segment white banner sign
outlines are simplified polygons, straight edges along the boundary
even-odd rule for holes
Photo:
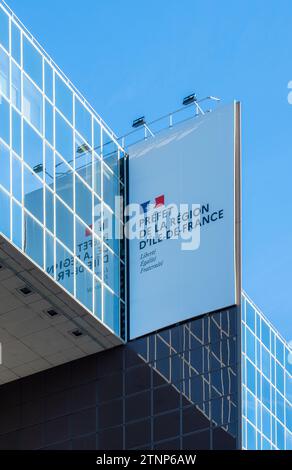
[[[137,236],[130,241],[130,338],[135,338],[193,317],[236,304],[237,280],[236,226],[236,146],[236,104],[232,103],[215,111],[179,124],[160,133],[155,137],[134,145],[129,150],[129,192],[130,204],[138,204],[140,208],[140,219],[137,225]]]

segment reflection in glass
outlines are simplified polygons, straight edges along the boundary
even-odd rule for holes
[[[24,135],[23,139],[24,151],[24,160],[35,172],[39,174],[40,177],[43,177],[43,143],[42,139],[31,127],[31,126],[24,121],[23,124],[23,131]]]
[[[25,208],[41,222],[43,223],[43,186],[42,182],[38,179],[32,171],[24,167],[24,204]]]
[[[9,70],[9,58],[7,54],[0,48],[0,95],[2,92],[3,96],[4,94],[8,99],[10,94],[9,91],[9,75],[10,77]]]
[[[0,96],[0,138],[2,138],[9,146],[10,144],[10,107],[8,102],[4,98]]]
[[[0,42],[8,51],[9,49],[9,19],[5,12],[0,8]]]
[[[42,83],[42,57],[38,51],[26,37],[23,37],[23,67],[26,72],[32,79],[41,89],[43,88]]]
[[[56,127],[55,131],[56,133],[55,137],[56,141],[56,149],[62,156],[67,162],[73,165],[73,130],[68,124],[61,116],[58,112],[55,113]]]
[[[24,76],[23,79],[23,113],[30,123],[35,127],[42,133],[42,129],[43,125],[42,121],[43,113],[43,99],[41,94],[35,86],[29,79]]]
[[[12,193],[15,199],[17,199],[21,204],[22,200],[22,166],[21,161],[17,158],[15,154],[12,154]]]
[[[118,336],[119,334],[120,327],[119,316],[119,301],[117,297],[113,294],[105,287],[104,287],[103,291],[104,305],[104,321],[108,327],[112,329]]]
[[[47,229],[54,233],[54,194],[47,188],[45,189],[46,205],[46,219],[45,224]]]
[[[103,133],[103,159],[108,166],[114,172],[116,176],[119,176],[119,163],[118,148],[117,146],[109,136],[104,132]]]
[[[101,196],[101,161],[100,159],[94,151],[93,156],[93,188],[96,193],[100,196]]]
[[[51,147],[47,144],[45,146],[45,172],[44,170],[45,176],[45,180],[46,182],[53,191],[54,189],[54,166],[55,168],[54,159],[54,153]]]
[[[56,278],[57,282],[65,288],[69,293],[74,294],[74,259],[72,255],[66,249],[66,248],[56,241]]]
[[[24,252],[34,261],[43,269],[43,229],[30,215],[25,212],[24,221]]]
[[[75,99],[75,123],[76,129],[86,140],[87,142],[91,147],[92,143],[92,130],[91,115],[80,101],[76,98]]]
[[[21,249],[22,249],[22,210],[20,205],[13,201],[12,204],[12,239],[13,243]]]
[[[13,109],[12,110],[12,147],[14,152],[17,153],[21,158],[21,117],[18,112]]]
[[[48,142],[52,145],[54,144],[54,132],[53,113],[53,108],[49,101],[45,100],[45,137]]]
[[[73,252],[73,213],[69,211],[65,205],[60,201],[56,198],[56,237],[61,241]]]
[[[76,217],[75,220],[75,253],[78,259],[80,259],[91,271],[93,267],[92,238],[92,231]]]
[[[68,204],[73,209],[73,172],[70,166],[69,166],[55,153],[55,176],[56,192],[62,200]]]
[[[78,300],[90,310],[92,310],[93,304],[93,276],[81,263],[77,261],[76,264],[76,295]]]
[[[75,133],[75,169],[78,174],[86,181],[88,185],[92,186],[92,153],[91,149],[82,138],[82,137]]]
[[[105,203],[109,205],[109,208],[110,206],[112,210],[115,210],[115,197],[119,195],[119,183],[117,178],[111,170],[105,165],[103,165],[103,198]]]
[[[12,83],[11,92],[12,96],[11,97],[13,105],[20,111],[21,109],[21,72],[18,66],[12,62]]]
[[[0,144],[0,185],[2,185],[9,193],[10,191],[10,153],[9,148],[5,146],[1,141]]]
[[[58,74],[55,74],[55,104],[65,117],[72,123],[73,109],[73,95],[71,91],[64,82],[59,76]]]
[[[97,318],[102,319],[102,289],[100,281],[95,277],[94,278],[94,314]]]
[[[45,60],[45,66],[44,70],[45,76],[45,93],[48,98],[53,102],[53,71],[50,65]]]
[[[102,257],[102,245],[100,241],[97,237],[94,237],[94,266],[95,266],[94,270],[95,274],[100,278],[98,279],[102,279],[102,272],[103,268]]]
[[[21,58],[21,34],[19,29],[15,23],[11,21],[11,53],[16,62],[20,64]]]
[[[10,201],[9,196],[0,188],[0,205],[1,209],[0,226],[0,233],[4,234],[7,238],[10,238]]]
[[[45,234],[45,246],[46,266],[46,271],[53,279],[54,277],[55,272],[54,253],[54,239],[47,231]]]
[[[76,212],[85,223],[90,227],[92,227],[92,195],[91,191],[87,188],[77,176],[75,176],[75,206]]]
[[[101,128],[99,123],[94,118],[94,127],[93,131],[94,131],[93,139],[94,139],[93,143],[93,147],[96,153],[100,156],[101,154]]]
[[[103,262],[104,270],[104,281],[118,296],[119,294],[119,261],[117,257],[104,245],[104,264]]]

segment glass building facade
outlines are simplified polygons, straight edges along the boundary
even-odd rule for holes
[[[151,449],[155,450],[246,449],[292,449],[292,418],[291,349],[244,292],[241,308],[235,307],[212,313],[169,327],[111,349],[15,380],[0,387],[0,449]],[[126,340],[126,247],[121,235],[123,231],[123,201],[127,199],[127,175],[124,151],[111,131],[4,3],[0,2],[0,233],[118,336]]]
[[[242,429],[242,444],[244,449],[257,449],[268,450],[273,449],[292,450],[292,361],[291,348],[244,292],[242,298],[242,412],[243,416]]]
[[[0,3],[0,205],[1,209],[0,232],[32,260],[93,314],[110,328],[117,335],[124,337],[125,299],[124,246],[117,236],[122,230],[123,221],[120,207],[115,198],[124,195],[124,154],[113,133],[48,56],[8,8]]]

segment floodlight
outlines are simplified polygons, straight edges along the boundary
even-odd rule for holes
[[[187,96],[183,99],[183,105],[185,106],[193,103],[197,101],[197,97],[196,94],[192,94]]]
[[[142,126],[145,126],[146,122],[145,120],[145,116],[143,116],[138,118],[133,121],[132,126],[134,128],[138,128]]]

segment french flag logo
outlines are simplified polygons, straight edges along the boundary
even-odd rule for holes
[[[155,208],[158,208],[165,205],[165,196],[163,195],[161,195],[155,198],[155,205],[154,203]],[[141,206],[143,210],[144,213],[147,213],[148,207],[151,202],[150,200],[147,201],[141,204]]]

